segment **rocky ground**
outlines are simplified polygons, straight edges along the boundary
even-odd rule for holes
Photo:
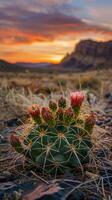
[[[112,93],[106,93],[104,99],[105,103],[94,101],[93,103],[89,98],[88,100],[91,105],[96,109],[97,119],[95,128],[96,132],[93,136],[94,146],[95,146],[93,150],[94,159],[88,166],[84,166],[84,174],[81,174],[80,171],[74,171],[71,174],[67,172],[63,177],[57,177],[57,179],[53,179],[48,177],[44,177],[40,174],[30,165],[26,167],[24,160],[24,158],[20,157],[15,153],[12,150],[9,143],[9,137],[11,133],[18,125],[21,125],[21,121],[17,119],[10,119],[6,121],[1,121],[0,124],[0,178],[0,200],[17,200],[21,199],[26,200],[33,200],[37,199],[42,200],[100,200],[112,200]]]

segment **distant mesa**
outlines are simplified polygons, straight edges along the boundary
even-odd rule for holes
[[[0,71],[6,71],[4,72],[12,71],[16,71],[16,72],[29,70],[31,71],[46,70],[51,70],[55,69],[64,71],[75,70],[81,71],[99,69],[105,68],[103,69],[112,68],[112,41],[104,42],[98,42],[91,40],[81,40],[76,46],[75,50],[71,53],[67,53],[64,58],[63,58],[59,64],[45,63],[47,62],[39,63],[28,63],[20,62],[13,64],[10,63],[3,60],[0,60]]]
[[[67,54],[62,60],[60,64],[64,67],[67,68],[72,68],[84,70],[100,68],[112,68],[112,41],[104,42],[98,42],[91,40],[82,40],[77,44],[75,49],[71,54]]]

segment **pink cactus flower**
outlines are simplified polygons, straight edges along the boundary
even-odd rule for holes
[[[81,106],[84,99],[84,95],[83,92],[73,92],[70,94],[71,100],[71,106],[73,107],[77,106],[75,107],[80,107]]]

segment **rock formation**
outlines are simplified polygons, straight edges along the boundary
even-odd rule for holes
[[[76,46],[75,50],[70,54],[66,55],[63,59],[61,63],[64,67],[69,67],[79,69],[88,69],[105,68],[112,68],[112,41],[104,42],[98,42],[91,40],[81,40]]]

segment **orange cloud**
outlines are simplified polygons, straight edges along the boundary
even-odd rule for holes
[[[55,3],[56,5],[56,0],[42,0],[42,2],[38,3],[39,7],[36,12],[37,7],[33,7],[30,9],[26,6],[21,7],[17,6],[13,6],[8,7],[4,6],[0,7],[0,46],[3,46],[0,50],[0,58],[15,62],[18,61],[36,62],[45,61],[51,61],[55,62],[62,58],[66,52],[72,50],[76,39],[78,40],[82,38],[86,38],[89,36],[92,38],[98,39],[96,38],[107,40],[112,38],[112,29],[107,27],[98,25],[94,25],[76,17],[72,15],[67,15],[66,13],[60,12],[56,10],[50,12],[44,11],[39,10],[41,3],[47,3],[51,5]],[[60,0],[62,4],[63,4],[64,0]],[[68,2],[71,0],[65,0]],[[59,42],[64,40],[65,42]],[[64,45],[61,44],[66,44]]]

